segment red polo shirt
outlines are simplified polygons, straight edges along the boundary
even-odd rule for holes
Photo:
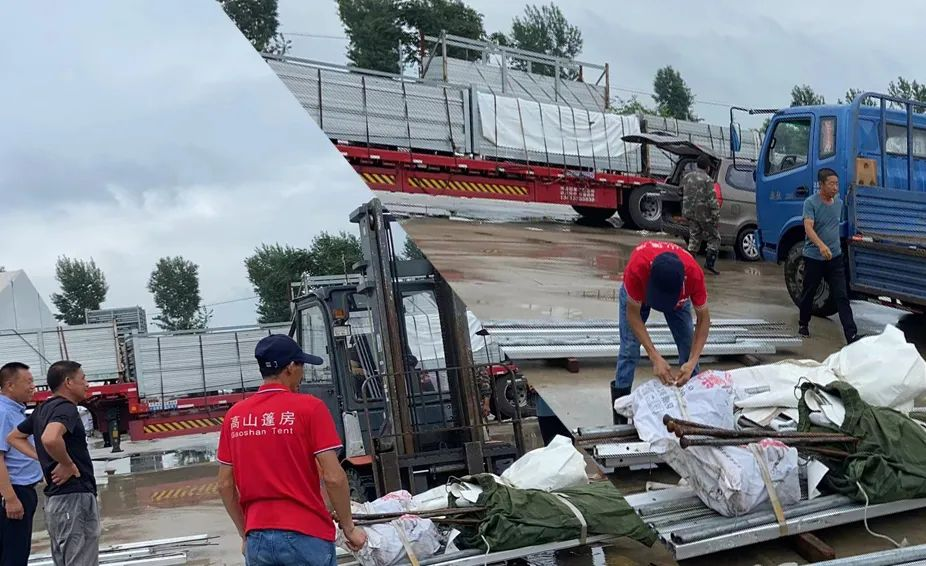
[[[623,275],[623,284],[629,298],[639,304],[644,304],[647,286],[649,279],[651,266],[656,256],[666,252],[674,253],[679,257],[684,266],[685,276],[677,307],[681,307],[686,300],[690,299],[695,309],[702,309],[707,303],[707,293],[704,274],[700,266],[688,251],[673,243],[657,241],[645,241],[637,246],[631,255]]]
[[[339,449],[342,444],[327,406],[313,395],[292,393],[280,384],[263,385],[256,394],[232,406],[223,421],[217,456],[220,463],[231,466],[244,515],[246,532],[265,529],[294,531],[328,541],[335,540],[335,529],[321,493],[320,480],[315,455],[325,451]]]

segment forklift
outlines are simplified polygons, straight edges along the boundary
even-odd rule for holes
[[[368,501],[400,489],[416,494],[446,482],[449,477],[488,472],[499,474],[524,452],[523,417],[532,414],[527,384],[516,365],[506,359],[475,364],[465,306],[426,259],[400,260],[395,251],[391,224],[396,220],[386,212],[377,198],[353,211],[350,220],[359,226],[362,256],[351,275],[324,277],[303,283],[294,302],[294,314],[290,334],[304,350],[325,359],[324,365],[306,367],[301,392],[312,394],[326,403],[344,440],[342,462],[350,481],[352,500]],[[495,380],[506,379],[516,396],[509,434],[500,423],[487,424],[476,379],[480,374]],[[418,339],[415,353],[410,343],[409,334],[428,342],[427,353]]]

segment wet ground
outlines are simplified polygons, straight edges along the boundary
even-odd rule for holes
[[[477,316],[484,319],[528,318],[617,319],[616,291],[630,252],[643,239],[672,239],[666,235],[622,230],[618,219],[596,225],[582,224],[569,207],[453,198],[379,194],[392,211],[410,215],[401,225]],[[785,323],[796,330],[798,313],[785,289],[781,267],[773,264],[736,262],[727,251],[719,263],[720,276],[708,276],[709,306],[714,318],[758,318]],[[562,367],[536,362],[522,364],[525,374],[568,427],[601,425],[610,422],[608,383],[614,376],[614,360],[583,361],[578,375]],[[576,565],[674,564],[664,549],[643,549],[629,542],[602,550],[584,550],[540,559],[531,563]],[[861,334],[879,333],[887,323],[897,325],[923,354],[926,350],[926,325],[923,318],[878,305],[857,302],[852,304]],[[778,541],[685,562],[689,564],[753,564],[774,565],[790,562],[805,563],[786,542]],[[843,346],[841,327],[836,319],[815,319],[811,324],[812,337],[794,350],[760,358],[763,363],[789,358],[823,359]],[[842,557],[886,549],[888,544],[869,535],[861,524],[831,529],[816,533]],[[898,539],[906,537],[912,545],[926,542],[925,512],[921,511],[870,521],[870,527]],[[672,473],[663,469],[622,474],[614,482],[627,492],[641,491],[647,481],[677,482]],[[729,368],[741,366],[741,360],[727,359],[704,367]],[[636,384],[651,378],[645,360],[638,369]]]
[[[113,454],[109,448],[102,448],[100,439],[92,440],[95,475],[98,485],[102,527],[101,546],[184,536],[206,533],[215,537],[208,545],[191,551],[189,565],[242,564],[239,538],[233,525],[226,515],[217,491],[215,453],[218,437],[216,433],[136,443],[124,442],[122,454]],[[49,543],[41,505],[34,522],[33,553],[49,552]]]
[[[617,229],[615,225],[581,226],[569,208],[546,206],[523,208],[461,199],[404,202],[405,210],[446,216],[442,218],[413,218],[402,225],[480,318],[616,318],[615,293],[622,269],[633,246],[647,235]],[[102,545],[207,533],[216,537],[210,545],[191,554],[191,564],[242,564],[239,539],[218,498],[215,461],[216,433],[137,443],[124,442],[122,455],[100,448],[94,450],[103,524]],[[722,276],[708,279],[712,314],[727,318],[759,318],[796,324],[796,312],[784,290],[779,266],[737,263],[726,259],[721,262]],[[523,364],[528,379],[547,393],[551,406],[571,426],[603,424],[610,419],[607,383],[613,376],[613,360],[584,362],[578,375],[540,363]],[[586,549],[530,558],[529,562],[541,566],[610,566],[676,564],[666,550],[623,541],[606,548]],[[787,543],[777,541],[686,562],[699,565],[776,565],[788,562],[804,563]],[[858,304],[855,309],[862,331],[876,332],[888,323],[898,324],[921,349],[926,345],[926,331],[919,319],[880,307]],[[867,534],[861,524],[816,533],[844,556],[885,549],[888,544]],[[926,543],[926,512],[914,512],[869,522],[872,529],[915,544]],[[823,358],[841,345],[837,321],[814,320],[814,337],[787,357]],[[658,470],[618,474],[613,481],[627,493],[642,490],[647,481],[677,482],[670,470]],[[41,511],[35,522],[34,551],[43,553],[49,548]],[[538,442],[535,424],[527,429],[529,448]],[[727,359],[717,367],[731,367],[739,362]],[[638,373],[639,380],[647,378],[645,362]]]

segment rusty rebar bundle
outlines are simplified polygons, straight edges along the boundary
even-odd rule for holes
[[[844,444],[858,442],[857,438],[840,433],[820,432],[784,432],[768,430],[759,428],[750,430],[731,430],[710,426],[665,415],[663,421],[669,431],[674,433],[680,440],[680,444],[683,449],[692,446],[733,446],[745,444],[767,438],[779,441],[789,446],[802,447],[808,447],[824,444]],[[821,455],[828,455],[832,457],[846,457],[849,453],[837,450],[817,449]]]

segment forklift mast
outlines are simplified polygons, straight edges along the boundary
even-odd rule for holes
[[[450,400],[454,414],[460,417],[457,425],[465,437],[464,442],[482,441],[479,426],[481,418],[475,381],[474,366],[465,306],[427,260],[405,260],[397,258],[391,227],[394,218],[387,213],[377,198],[353,211],[349,220],[359,225],[363,260],[354,269],[362,275],[358,291],[366,295],[373,314],[373,323],[384,354],[379,370],[384,379],[384,394],[387,400],[387,419],[393,427],[398,455],[411,455],[414,451],[415,420],[408,397],[409,379],[415,373],[409,365],[409,346],[401,280],[411,278],[427,278],[432,281],[440,321],[446,371],[455,375],[450,380]]]

